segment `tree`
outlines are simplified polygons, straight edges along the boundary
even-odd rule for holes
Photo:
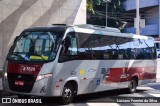
[[[106,2],[105,2],[102,0],[87,0],[87,23],[90,24],[105,26],[106,24]],[[115,27],[120,29],[124,28],[122,27],[124,22],[121,20],[122,14],[124,11],[122,4],[125,0],[110,0],[112,1],[108,3],[108,12],[107,17],[108,21],[107,23],[108,27]]]

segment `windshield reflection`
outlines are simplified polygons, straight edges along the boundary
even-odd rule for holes
[[[61,40],[61,35],[59,33],[55,32],[23,32],[21,37],[16,41],[12,49],[7,57],[8,59],[13,60],[33,61],[49,61],[54,60]]]

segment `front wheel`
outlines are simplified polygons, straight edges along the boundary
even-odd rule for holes
[[[128,89],[128,92],[131,93],[135,93],[136,91],[137,84],[136,79],[132,79],[130,82]]]
[[[72,102],[73,101],[74,93],[72,84],[69,83],[65,85],[62,93],[62,98],[61,99],[63,104],[68,104]]]

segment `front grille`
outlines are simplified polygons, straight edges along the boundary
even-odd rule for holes
[[[9,86],[12,91],[23,92],[27,93],[31,92],[32,89],[36,79],[36,76],[34,75],[20,74],[12,73],[8,73],[8,78]],[[24,83],[24,85],[23,86],[17,85],[15,85],[15,81],[23,81]]]

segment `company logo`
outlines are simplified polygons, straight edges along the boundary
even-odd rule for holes
[[[9,98],[2,98],[2,103],[13,103],[11,104],[17,103],[15,104],[20,103],[39,103],[37,104],[42,103],[42,100],[40,99],[23,99]]]
[[[2,98],[2,103],[11,103],[11,98]]]

